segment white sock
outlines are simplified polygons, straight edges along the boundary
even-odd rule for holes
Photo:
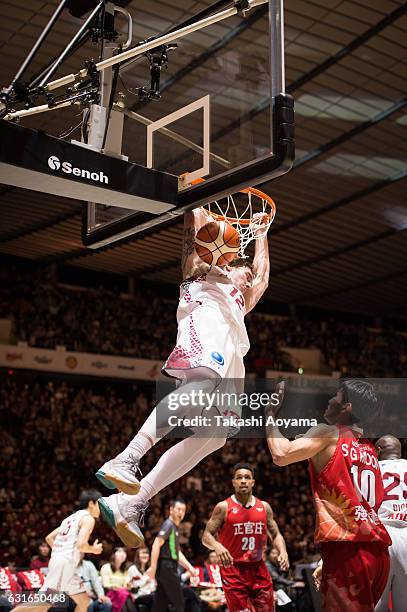
[[[117,457],[118,458],[127,457],[130,453],[139,461],[156,443],[160,439],[154,437],[151,432],[147,431],[142,432],[140,431],[133,439],[130,443]]]
[[[216,387],[218,379],[217,377],[212,379],[206,379],[190,381],[182,385],[175,391],[162,399],[153,410],[141,428],[139,432],[132,440],[129,444],[117,457],[119,458],[126,457],[130,454],[139,460],[163,437],[172,429],[167,423],[168,414],[175,414],[180,417],[191,416],[201,413],[203,407],[191,404],[186,406],[180,405],[177,410],[172,413],[168,411],[168,404],[170,397],[172,402],[176,401],[178,395],[200,390],[205,393],[212,393]]]
[[[222,447],[225,443],[226,437],[206,438],[192,436],[179,442],[164,453],[156,465],[141,482],[141,488],[139,492],[136,496],[132,496],[132,500],[143,503],[147,502],[159,492],[170,484],[186,474],[200,462],[203,458]]]

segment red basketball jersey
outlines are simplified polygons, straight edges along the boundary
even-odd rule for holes
[[[391,545],[391,540],[377,513],[383,499],[384,493],[381,473],[375,449],[372,443],[366,439],[356,438],[353,431],[347,427],[339,426],[339,437],[335,452],[330,460],[319,474],[317,474],[311,460],[309,461],[311,480],[316,509],[315,542],[340,541],[381,542],[387,545]]]
[[[235,562],[256,562],[262,560],[262,555],[267,543],[267,530],[266,511],[262,501],[254,497],[255,503],[250,508],[244,507],[233,497],[226,499],[227,505],[227,513],[225,521],[219,533],[218,539],[229,551]]]

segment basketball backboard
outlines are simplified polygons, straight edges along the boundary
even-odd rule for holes
[[[87,246],[98,247],[162,223],[182,213],[187,209],[210,201],[248,186],[253,186],[287,172],[291,167],[294,155],[292,98],[285,95],[284,70],[283,0],[270,0],[245,13],[241,12],[209,27],[190,34],[177,43],[177,48],[168,51],[168,71],[161,67],[160,95],[143,100],[128,92],[150,79],[144,62],[133,62],[121,69],[121,83],[118,87],[119,101],[112,112],[124,114],[122,153],[132,162],[180,177],[177,206],[165,213],[141,212],[111,205],[89,203],[84,217],[83,240]],[[192,178],[205,178],[204,182],[191,186]],[[159,59],[161,50],[151,52]]]

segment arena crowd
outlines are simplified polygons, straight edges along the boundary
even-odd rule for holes
[[[59,345],[65,346],[67,350],[119,355],[161,360],[165,359],[176,336],[176,313],[178,290],[175,285],[171,299],[157,286],[143,285],[142,290],[136,290],[133,297],[102,287],[90,289],[68,287],[57,282],[53,268],[40,268],[30,271],[12,267],[1,271],[0,317],[12,319],[14,342],[22,341],[33,347],[54,348]],[[399,333],[391,324],[385,324],[383,329],[373,329],[365,323],[352,324],[329,315],[316,320],[297,316],[271,317],[272,308],[263,300],[255,311],[245,319],[252,347],[247,356],[246,367],[249,372],[261,371],[264,363],[276,370],[293,370],[298,366],[285,351],[283,347],[314,348],[321,350],[322,366],[325,372],[339,371],[342,375],[361,376],[386,376],[401,377],[407,375],[407,334]]]
[[[142,423],[151,408],[151,389],[128,385],[78,385],[57,380],[36,379],[29,383],[10,377],[0,387],[1,422],[8,425],[0,431],[3,442],[0,452],[0,463],[5,466],[0,493],[0,538],[3,544],[0,553],[1,564],[11,561],[18,566],[28,566],[37,545],[38,538],[42,538],[74,509],[74,503],[82,487],[101,486],[91,476],[105,460],[126,445],[132,434]],[[241,459],[256,465],[256,495],[270,501],[284,535],[292,562],[315,559],[316,552],[313,542],[313,507],[306,464],[292,465],[283,469],[273,466],[265,440],[236,440],[230,439],[223,449],[205,459],[205,471],[199,467],[154,498],[148,512],[145,533],[147,545],[151,544],[164,518],[170,497],[179,496],[188,500],[187,515],[182,527],[182,544],[185,554],[199,564],[208,553],[201,543],[201,536],[207,519],[216,503],[231,494],[230,478],[224,476]],[[99,523],[96,534],[104,543],[104,558],[108,558],[113,547],[119,543],[112,532]],[[142,470],[146,473],[171,442],[163,440],[143,459]],[[290,501],[287,507],[287,486],[290,490]]]
[[[97,468],[125,446],[146,418],[154,403],[154,387],[148,383],[116,382],[13,371],[4,371],[0,387],[0,463],[3,467],[0,491],[0,567],[19,568],[41,568],[48,562],[44,537],[72,512],[81,489],[102,486],[93,476]],[[51,267],[27,271],[10,268],[1,272],[0,317],[12,320],[12,341],[44,348],[53,348],[62,345],[71,350],[164,360],[176,335],[176,287],[172,298],[147,284],[132,297],[111,289],[65,286],[58,281]],[[201,537],[207,520],[215,504],[232,493],[228,472],[236,462],[243,460],[254,465],[256,470],[255,495],[270,502],[286,542],[291,565],[313,562],[319,559],[319,551],[313,542],[314,510],[306,462],[280,468],[273,465],[265,439],[231,439],[223,448],[205,459],[205,469],[199,466],[151,500],[144,530],[147,549],[151,549],[152,542],[166,516],[170,499],[179,496],[187,501],[187,514],[181,526],[181,543],[184,554],[197,566],[203,566],[209,551],[202,546]],[[407,336],[388,325],[379,330],[364,324],[354,324],[331,317],[309,319],[296,316],[272,317],[265,301],[259,310],[247,317],[247,327],[252,346],[247,359],[248,371],[260,375],[265,366],[285,370],[295,369],[296,365],[284,351],[284,347],[320,349],[325,372],[339,371],[342,375],[403,377],[407,372]],[[114,533],[99,520],[94,535],[103,542],[103,556],[91,558],[98,570],[113,560],[112,553],[120,543]],[[146,474],[173,441],[162,440],[143,460],[141,467]],[[125,572],[133,562],[134,551],[128,551]],[[293,585],[294,575],[292,570],[283,578]],[[269,563],[271,572],[273,552],[269,550]]]

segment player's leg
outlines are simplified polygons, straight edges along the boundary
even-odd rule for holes
[[[88,607],[90,603],[90,599],[86,592],[82,592],[84,593],[71,594],[70,596],[76,604],[75,612],[87,612]]]
[[[226,441],[227,431],[218,427],[211,437],[201,437],[196,434],[192,437],[186,438],[169,449],[163,454],[157,464],[141,482],[140,493],[136,496],[139,501],[146,503],[160,491],[192,470],[199,462],[210,454],[223,447]]]
[[[137,477],[138,467],[141,458],[163,437],[173,428],[168,423],[168,414],[173,414],[179,417],[191,417],[199,414],[204,407],[197,405],[197,398],[212,394],[219,381],[218,375],[207,368],[199,368],[189,373],[188,378],[182,385],[162,399],[153,410],[137,434],[125,449],[118,455],[104,464],[96,473],[97,478],[108,488],[112,489],[117,488],[121,491],[128,494],[137,494],[140,488],[140,483]],[[190,397],[190,402],[185,401]]]
[[[324,610],[331,612],[342,612],[346,609],[352,612],[365,612],[369,610],[373,611],[385,587],[389,571],[389,559],[387,547],[377,543],[328,542],[322,544],[323,569],[322,573],[321,590],[324,606]]]
[[[19,605],[13,608],[11,612],[46,612],[53,606],[47,605],[42,605],[38,604],[40,605]]]
[[[407,528],[387,527],[393,543],[389,550],[390,554],[391,570],[391,574],[392,580],[391,587],[392,603],[394,612],[406,609],[407,605]],[[383,596],[379,602],[382,602]]]
[[[45,578],[44,583],[38,593],[38,598],[47,597],[47,602],[49,597],[55,598],[56,605],[60,605],[60,595],[67,592],[66,585],[64,581],[64,576],[67,575],[66,566],[66,561],[64,562],[58,559],[52,558],[49,564],[48,572]],[[46,612],[53,607],[52,602],[44,604],[39,603],[34,605],[19,605],[13,608],[13,611],[22,612]],[[72,573],[68,573],[69,578]]]
[[[103,518],[117,533],[125,545],[132,547],[140,546],[144,538],[139,526],[141,522],[149,500],[160,491],[179,478],[186,474],[208,455],[222,447],[225,443],[227,434],[226,428],[214,428],[210,431],[211,437],[203,437],[196,435],[183,440],[166,451],[153,469],[141,482],[141,487],[138,495],[132,496],[121,493],[99,499],[99,505]]]
[[[247,572],[245,568],[237,565],[233,565],[227,568],[221,567],[221,574],[224,594],[225,596],[228,612],[240,612],[248,609],[249,597],[249,591],[247,578],[246,574]]]
[[[270,575],[264,562],[257,564],[252,568],[251,587],[249,598],[249,600],[256,612],[271,612],[275,609],[274,604],[274,599],[273,584]]]
[[[390,563],[390,567],[387,582],[378,602],[375,608],[375,612],[388,612],[389,608],[390,593],[392,592],[392,587],[394,578],[395,566],[395,560],[393,550],[393,545],[389,549]],[[405,596],[407,598],[407,592]],[[397,610],[397,607],[394,609]]]
[[[272,612],[275,610],[274,599],[274,593],[272,587],[271,589],[265,590],[256,591],[251,595],[249,600],[252,605],[255,612]]]
[[[407,605],[407,575],[404,570],[399,560],[397,560],[394,569],[394,573],[391,591],[392,597],[392,601],[393,611],[402,610],[406,609]]]

